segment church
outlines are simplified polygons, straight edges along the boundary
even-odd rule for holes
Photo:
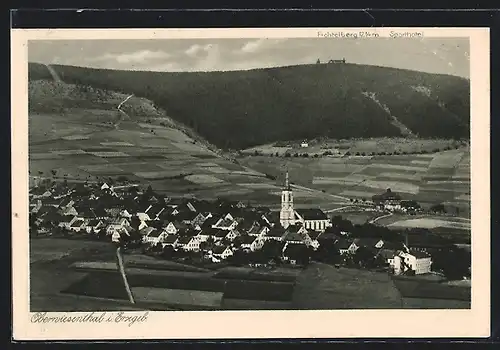
[[[293,192],[290,185],[288,172],[287,170],[284,187],[282,191],[281,200],[280,223],[283,228],[287,228],[291,225],[295,225],[300,224],[308,230],[323,231],[332,224],[331,223],[326,214],[320,209],[294,209],[293,200]]]

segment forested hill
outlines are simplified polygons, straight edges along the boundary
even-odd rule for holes
[[[470,106],[469,80],[457,77],[381,67],[350,64],[314,64],[240,71],[216,72],[149,72],[108,70],[56,65],[52,66],[64,82],[129,93],[152,100],[159,107],[167,111],[169,116],[192,128],[210,142],[222,148],[240,149],[281,140],[311,139],[319,137],[348,138],[355,137],[406,136],[460,138],[469,136]],[[45,66],[31,63],[29,67],[29,79],[53,79]]]

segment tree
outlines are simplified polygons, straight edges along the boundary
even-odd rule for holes
[[[452,280],[456,280],[461,279],[466,276],[470,276],[471,257],[470,253],[460,248],[453,247],[449,249],[441,251],[434,252],[432,256],[432,269],[435,271],[441,272],[445,275],[447,279]]]
[[[323,241],[313,255],[316,260],[329,264],[336,264],[340,262],[341,255],[338,247],[333,240],[326,240],[328,241]]]
[[[436,204],[430,207],[432,208],[428,209],[432,212],[439,213],[446,213],[446,210],[443,204],[441,202],[440,204]]]
[[[361,246],[356,251],[353,256],[353,259],[355,263],[362,267],[373,267],[374,265],[375,256],[373,252],[368,248]]]

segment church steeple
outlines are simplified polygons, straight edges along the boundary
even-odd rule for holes
[[[293,193],[290,186],[288,170],[286,172],[284,187],[282,191],[281,202],[280,220],[281,224],[284,228],[288,227],[290,225],[295,223],[295,212],[293,206]]]
[[[286,172],[285,183],[285,187],[284,187],[286,191],[290,191],[289,176],[288,169]]]

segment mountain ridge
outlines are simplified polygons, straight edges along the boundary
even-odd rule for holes
[[[441,74],[426,73],[401,69],[350,64],[311,64],[306,65],[266,68],[238,71],[214,72],[157,72],[112,70],[56,65],[50,65],[63,82],[131,94],[150,100],[167,112],[169,116],[191,128],[211,143],[223,149],[241,149],[270,142],[323,137],[336,138],[393,137],[405,136],[427,137],[467,138],[470,130],[469,113],[470,106],[469,79]],[[42,64],[29,63],[29,80],[53,79],[51,72]],[[378,103],[367,97],[366,94],[376,94]]]

